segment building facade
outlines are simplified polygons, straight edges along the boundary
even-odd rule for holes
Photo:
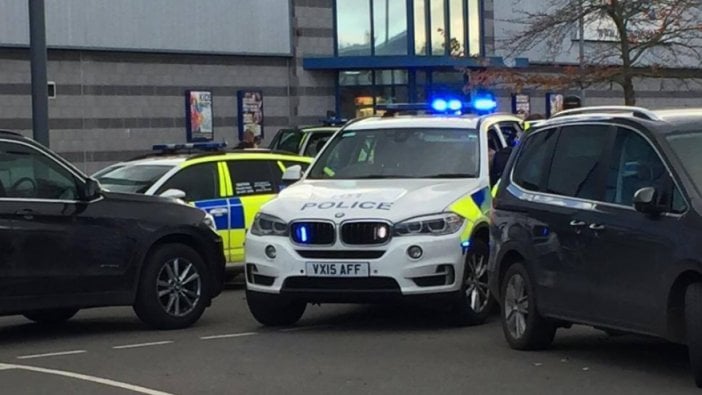
[[[47,39],[49,50],[48,79],[54,84],[55,94],[49,105],[51,147],[88,172],[150,150],[152,145],[185,142],[188,119],[184,95],[189,89],[211,92],[214,140],[237,144],[240,134],[239,92],[250,90],[262,93],[264,142],[269,141],[279,128],[319,123],[330,110],[346,118],[373,114],[377,104],[397,102],[423,102],[436,95],[462,95],[466,80],[460,69],[488,65],[502,66],[504,54],[497,44],[512,28],[505,20],[514,19],[516,6],[492,0],[214,0],[194,4],[185,0],[54,0],[46,3]],[[18,130],[31,135],[31,94],[28,40],[28,14],[26,1],[0,0],[0,128]],[[675,81],[655,80],[637,82],[638,103],[645,106],[702,106],[702,88],[694,82],[683,87]],[[604,86],[588,90],[585,104],[622,104],[621,93],[616,87]],[[531,91],[531,112],[544,112],[547,92]],[[497,88],[499,111],[511,111],[511,91]],[[521,67],[546,58],[536,50],[519,59]]]

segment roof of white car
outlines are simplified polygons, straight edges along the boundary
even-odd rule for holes
[[[467,117],[451,116],[421,115],[399,115],[391,117],[371,117],[362,119],[354,122],[346,126],[345,130],[361,130],[384,129],[407,128],[457,128],[476,129],[480,118],[476,116]]]
[[[135,160],[134,161],[122,162],[122,164],[127,164],[128,166],[143,165],[151,165],[172,166],[176,166],[186,161],[189,158],[186,156],[181,156],[173,155],[175,156],[154,157]]]

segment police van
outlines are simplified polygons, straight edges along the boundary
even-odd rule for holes
[[[388,111],[382,116],[351,121],[334,135],[304,174],[298,166],[288,167],[282,179],[294,183],[261,208],[246,237],[246,259],[247,303],[254,317],[264,325],[286,325],[295,323],[303,315],[307,303],[361,303],[410,299],[429,300],[447,308],[450,317],[458,324],[479,324],[485,320],[494,304],[487,287],[488,229],[488,211],[491,205],[489,173],[490,129],[494,132],[496,148],[505,148],[507,140],[495,126],[496,115],[460,115],[463,103],[434,101],[432,107],[442,114],[402,115],[400,111]]]
[[[217,232],[222,237],[228,273],[235,274],[243,272],[244,242],[245,235],[260,207],[275,196],[285,186],[282,180],[283,173],[286,168],[294,165],[306,168],[312,160],[291,154],[262,149],[226,150],[224,145],[217,143],[192,143],[188,144],[167,144],[154,146],[154,153],[129,161],[117,163],[92,175],[107,190],[126,193],[137,193],[181,199],[205,211],[213,216]]]

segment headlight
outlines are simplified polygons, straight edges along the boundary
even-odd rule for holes
[[[259,213],[255,218],[251,230],[251,234],[259,236],[266,236],[270,235],[275,236],[288,236],[288,224],[276,217]]]
[[[214,232],[218,231],[217,230],[217,229],[214,217],[210,214],[209,213],[205,213],[205,215],[202,221],[202,222]]]
[[[432,215],[412,218],[399,223],[394,226],[394,236],[401,236],[422,235],[426,234],[435,235],[446,235],[455,233],[461,228],[465,220],[463,217],[452,213],[444,213],[442,214]]]

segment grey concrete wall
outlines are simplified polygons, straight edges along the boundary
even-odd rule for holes
[[[62,48],[154,51],[179,51],[234,54],[287,55],[291,54],[290,0],[209,0],[203,1],[181,0],[52,0],[46,2],[47,43],[50,47]],[[27,1],[17,0],[0,0],[0,45],[28,46],[28,20]]]
[[[294,9],[294,38],[296,45],[294,57],[271,57],[193,54],[170,54],[69,50],[49,50],[48,78],[56,83],[57,97],[49,102],[51,147],[86,171],[92,172],[106,165],[148,151],[153,144],[186,142],[184,92],[189,89],[207,89],[213,92],[215,140],[236,144],[238,140],[236,91],[242,89],[259,89],[263,91],[265,142],[269,141],[278,129],[292,125],[316,123],[325,116],[326,111],[334,108],[334,73],[303,71],[300,57],[306,54],[327,54],[332,50],[331,15],[331,1],[297,0]],[[0,128],[17,130],[31,136],[31,95],[29,58],[28,50],[19,48],[0,48]]]

